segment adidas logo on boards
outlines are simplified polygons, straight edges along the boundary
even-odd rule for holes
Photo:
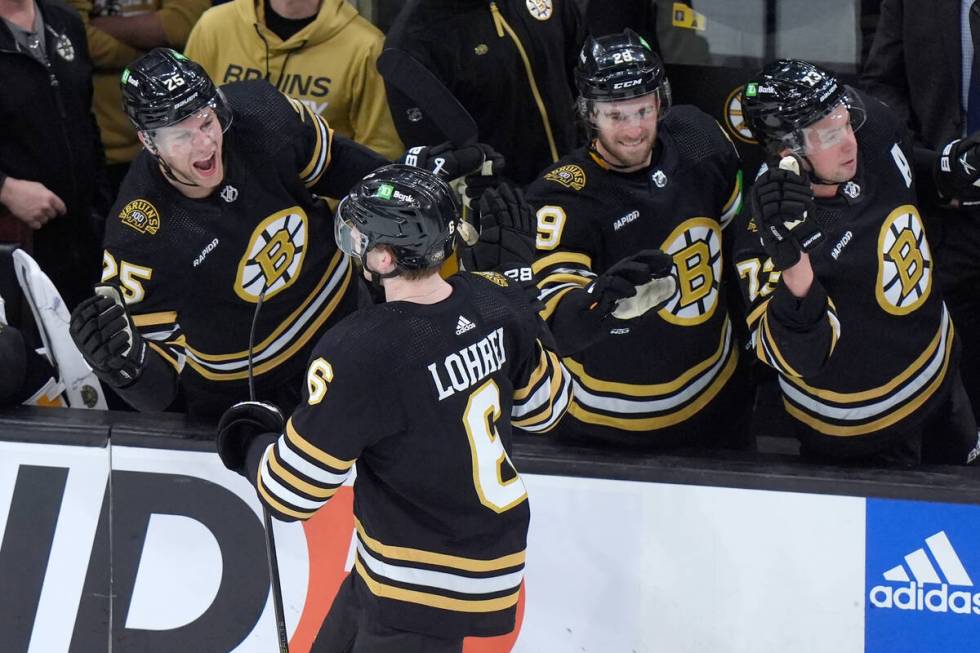
[[[872,605],[877,608],[912,611],[947,612],[968,615],[980,615],[980,593],[951,588],[972,588],[974,584],[944,530],[924,539],[926,546],[915,550],[904,557],[905,562],[885,571],[882,575],[886,581],[902,585],[877,585],[870,590],[869,599]]]
[[[457,322],[456,331],[456,335],[461,335],[466,332],[475,328],[475,324],[470,321],[466,318],[464,316],[460,315]]]

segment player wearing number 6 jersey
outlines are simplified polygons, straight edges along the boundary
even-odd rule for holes
[[[526,192],[537,213],[537,259],[534,266],[546,318],[575,381],[574,400],[560,429],[562,436],[648,447],[699,445],[744,446],[751,391],[737,370],[739,349],[727,308],[723,282],[723,232],[741,204],[741,180],[737,152],[715,120],[691,106],[670,106],[669,86],[661,60],[638,35],[628,29],[625,33],[587,40],[576,69],[580,113],[591,131],[592,143],[545,170]],[[606,277],[618,274],[618,262],[645,250],[662,250],[667,256],[669,273],[677,279],[678,292],[662,307],[626,324],[615,315],[600,315],[595,295],[607,288]]]
[[[464,635],[494,636],[512,631],[524,567],[529,511],[526,490],[508,455],[512,426],[537,434],[553,428],[568,404],[571,381],[559,358],[537,340],[541,321],[529,307],[523,290],[496,273],[461,273],[443,280],[437,270],[453,249],[460,222],[458,204],[447,184],[424,170],[393,164],[368,175],[338,207],[335,232],[338,246],[362,265],[365,275],[384,287],[386,302],[357,311],[329,331],[314,348],[301,404],[283,427],[270,407],[250,401],[231,408],[219,425],[218,448],[226,465],[251,477],[268,510],[283,520],[306,520],[328,501],[356,465],[355,497],[356,551],[354,570],[340,590],[312,650],[333,653],[349,651],[460,652]]]
[[[778,371],[783,404],[802,443],[802,454],[814,458],[857,458],[876,463],[914,465],[921,461],[964,464],[976,458],[977,428],[958,373],[958,346],[952,322],[934,280],[933,258],[917,206],[913,176],[912,152],[893,113],[881,103],[841,84],[834,75],[804,61],[783,60],[772,63],[745,86],[743,105],[748,126],[775,159],[753,184],[751,210],[737,230],[736,263],[750,308],[748,318],[757,357]]]

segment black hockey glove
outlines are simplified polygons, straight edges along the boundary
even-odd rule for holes
[[[281,434],[285,428],[285,420],[278,407],[270,403],[255,401],[243,401],[233,405],[222,414],[217,429],[216,444],[217,452],[223,463],[228,469],[244,475],[247,456],[249,448],[255,438],[264,434]]]
[[[798,263],[802,252],[810,252],[823,241],[824,236],[814,218],[815,214],[814,196],[810,184],[796,171],[770,167],[756,179],[751,191],[754,210],[758,218],[762,243],[777,270],[784,270]]]
[[[617,316],[618,309],[623,305],[622,319],[635,317],[653,309],[662,308],[677,291],[677,284],[673,276],[673,258],[660,250],[644,250],[618,262],[597,278],[586,288],[572,290],[559,301],[550,323],[558,348],[558,353],[565,356],[574,354],[590,346],[602,338],[615,323],[609,319]],[[637,301],[630,307],[629,300],[635,297]],[[665,280],[661,283],[650,285],[656,280]]]
[[[536,219],[534,210],[526,201],[521,190],[503,184],[497,188],[488,189],[481,198],[479,208],[480,237],[478,243],[461,253],[467,269],[477,271],[500,270],[516,281],[530,281],[530,267],[535,257]],[[526,277],[522,280],[522,272],[515,275],[509,272],[523,267],[527,270]]]
[[[419,146],[408,149],[398,162],[425,169],[448,181],[481,172],[486,160],[492,162],[497,159],[502,163],[503,158],[487,145],[478,143],[458,148],[448,142],[433,146]]]
[[[465,206],[469,208],[478,207],[483,193],[492,188],[496,188],[505,183],[515,187],[516,185],[503,176],[502,172],[506,166],[503,156],[491,149],[481,170],[467,176],[459,183],[457,188],[461,195]]]
[[[124,388],[130,385],[140,377],[146,362],[146,342],[135,327],[117,290],[109,286],[96,287],[97,294],[81,302],[72,313],[69,330],[73,340],[87,362],[99,378],[115,388]]]
[[[935,171],[935,179],[940,198],[947,202],[957,199],[961,206],[973,206],[980,205],[980,131],[962,139],[957,139],[944,146],[940,153]]]

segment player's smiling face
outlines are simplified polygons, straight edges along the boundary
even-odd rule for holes
[[[597,132],[597,141],[596,146],[599,152],[610,164],[623,171],[637,170],[649,164],[657,133],[657,124],[659,113],[659,106],[656,93],[620,101],[595,103],[593,119]]]
[[[174,125],[157,130],[153,139],[163,159],[171,168],[179,180],[195,183],[197,187],[179,185],[178,189],[190,196],[206,196],[221,184],[224,174],[222,156],[223,134],[222,127],[214,110],[209,106]]]

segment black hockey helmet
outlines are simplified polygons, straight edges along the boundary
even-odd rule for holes
[[[209,106],[215,110],[223,130],[227,130],[231,123],[232,113],[222,94],[202,66],[173,50],[161,47],[154,49],[132,62],[123,72],[120,79],[124,111],[137,130],[151,133],[155,130],[173,125]]]
[[[769,64],[744,86],[742,105],[746,124],[758,140],[774,155],[786,147],[805,157],[807,148],[803,130],[829,115],[838,107],[845,107],[849,112],[851,128],[856,131],[864,122],[866,115],[863,103],[854,89],[841,83],[834,74],[806,61],[782,59]]]
[[[622,100],[658,92],[662,93],[661,116],[670,105],[670,90],[663,62],[644,39],[631,29],[627,28],[624,32],[595,38],[589,35],[582,49],[574,73],[575,81],[581,100],[606,101]]]
[[[390,164],[378,169],[364,177],[339,204],[335,219],[335,237],[338,247],[347,254],[361,261],[368,251],[378,245],[391,246],[397,260],[397,267],[402,270],[423,270],[439,266],[453,251],[460,224],[460,208],[454,192],[441,178],[421,168],[400,164]]]

